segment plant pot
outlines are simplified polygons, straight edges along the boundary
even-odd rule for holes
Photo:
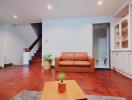
[[[51,61],[43,61],[44,69],[50,69],[51,67]]]
[[[59,82],[58,85],[58,90],[61,94],[62,93],[66,91],[66,83],[62,82]]]

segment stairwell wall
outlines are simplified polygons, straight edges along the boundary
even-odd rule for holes
[[[28,47],[35,41],[37,37],[33,29],[30,24],[28,25],[18,25],[4,24],[0,24],[0,62],[3,62],[4,60],[4,64],[13,63],[15,65],[22,65],[23,63],[23,48],[27,48]],[[37,47],[36,49],[38,49]]]

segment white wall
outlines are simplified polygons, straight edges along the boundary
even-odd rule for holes
[[[3,46],[4,48],[4,42],[3,44],[4,40],[4,38],[3,40],[4,35],[3,33],[4,29],[3,25],[0,24],[0,67],[3,67],[4,65],[3,54],[4,56],[4,50]]]
[[[89,55],[93,55],[93,37],[93,32],[92,25],[96,23],[110,23],[112,22],[112,18],[110,17],[81,17],[79,18],[75,18],[57,19],[44,19],[42,25],[43,26],[42,46],[43,51],[42,54],[44,57],[44,54],[49,53],[53,54],[54,58],[55,57],[61,53],[63,51],[84,51],[88,52]]]
[[[4,63],[13,63],[15,65],[22,65],[23,61],[23,48],[26,48],[30,46],[34,41],[37,37],[35,33],[34,32],[33,28],[29,25],[8,25],[0,24],[0,56],[1,56],[3,60],[4,58]]]

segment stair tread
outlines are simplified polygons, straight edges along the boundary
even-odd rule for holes
[[[42,59],[42,55],[41,51],[36,51],[38,52],[34,54],[34,57],[33,55],[31,62],[30,60],[30,64],[38,63],[41,64]]]

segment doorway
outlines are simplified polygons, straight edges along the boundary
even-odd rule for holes
[[[108,68],[109,70],[110,66],[110,24],[108,23],[101,23],[99,24],[93,24],[93,55],[95,59],[96,67],[97,68]]]

